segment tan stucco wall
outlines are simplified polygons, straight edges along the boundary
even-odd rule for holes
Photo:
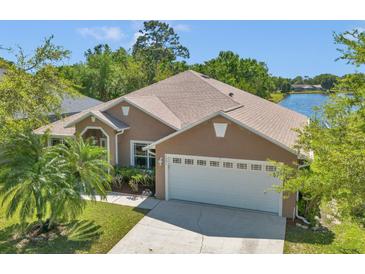
[[[95,119],[95,122],[92,122],[91,117],[88,117],[75,125],[76,133],[76,135],[81,135],[82,131],[88,126],[95,127],[101,127],[108,134],[109,138],[109,151],[110,163],[114,166],[116,162],[115,153],[115,135],[116,131],[97,119]]]
[[[125,102],[123,102],[106,111],[110,114],[115,117],[129,125],[131,129],[125,130],[124,134],[118,135],[119,159],[119,166],[130,166],[130,140],[145,141],[149,141],[153,142],[158,140],[174,132],[175,130],[166,125],[135,107]],[[128,116],[123,116],[121,108],[123,106],[130,106]]]
[[[131,127],[122,133],[117,135],[118,149],[118,160],[120,166],[130,166],[130,140],[143,141],[147,141],[154,142],[174,132],[175,130],[166,125],[135,107],[123,102],[106,111],[111,115],[129,125]],[[117,132],[104,123],[100,121],[96,118],[95,122],[92,122],[91,117],[89,117],[76,124],[76,134],[80,134],[88,126],[101,127],[106,131],[109,136],[109,145],[110,161],[112,165],[116,165],[116,161],[115,148],[116,144],[115,139]],[[128,116],[123,116],[121,108],[123,106],[130,106]]]
[[[172,154],[195,155],[211,157],[217,157],[241,159],[265,161],[269,159],[279,161],[288,164],[293,164],[296,160],[296,156],[284,149],[222,117],[215,117],[156,146],[156,163],[160,158],[164,159],[165,154]],[[156,164],[156,196],[161,199],[165,199],[165,165]],[[288,217],[292,217],[295,206],[295,194],[288,199],[284,199],[283,204],[283,216]],[[223,122],[228,123],[225,138],[217,138],[214,131],[213,122]]]

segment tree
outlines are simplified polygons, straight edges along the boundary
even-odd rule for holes
[[[290,79],[279,77],[272,77],[273,83],[274,81],[275,89],[275,90],[280,91],[283,93],[287,93],[291,91],[291,88]]]
[[[331,100],[322,109],[323,114],[312,120],[304,129],[299,131],[299,140],[296,148],[308,155],[312,154],[314,158],[308,158],[309,168],[299,170],[286,166],[281,166],[278,170],[277,176],[283,180],[284,184],[282,190],[292,192],[300,191],[307,202],[307,212],[318,212],[318,208],[321,203],[335,200],[343,216],[360,217],[365,222],[365,100],[365,78],[363,74],[358,73],[347,76],[340,80],[337,86],[340,91],[331,96]],[[348,50],[343,50],[343,55],[339,58],[361,65],[365,60],[365,44],[349,37],[347,33],[335,35],[336,41],[346,46]],[[351,91],[351,96],[344,96],[340,92],[344,90]]]
[[[143,68],[147,75],[147,80],[148,84],[155,82],[159,65],[166,66],[175,62],[178,57],[183,58],[189,58],[189,52],[187,48],[180,43],[180,38],[175,32],[173,28],[166,23],[158,21],[145,21],[143,29],[139,30],[139,35],[133,47],[132,55],[143,63]]]
[[[60,68],[62,75],[67,79],[72,81],[76,84],[75,88],[85,95],[104,101],[107,101],[126,94],[134,90],[141,88],[147,84],[146,78],[141,63],[137,61],[122,48],[120,48],[114,51],[106,44],[95,46],[93,50],[90,49],[85,52],[86,62],[70,66],[64,66]]]
[[[244,59],[231,51],[223,51],[219,53],[218,57],[192,67],[194,69],[211,77],[243,90],[250,92],[264,98],[268,98],[270,94],[275,88],[274,83],[268,71],[266,64],[253,59]]]
[[[35,53],[28,57],[21,48],[14,52],[16,59],[14,63],[0,60],[0,65],[6,70],[0,80],[0,143],[5,139],[10,138],[20,132],[39,126],[47,121],[49,112],[58,113],[60,109],[61,102],[64,95],[73,93],[70,82],[62,78],[55,67],[56,64],[69,56],[69,51],[63,49],[63,48],[52,43],[52,36],[45,40],[41,46],[35,49]]]
[[[339,78],[338,76],[331,74],[321,74],[314,77],[313,76],[313,80],[314,84],[320,84],[322,87],[323,88],[327,90],[331,90],[335,85],[337,82]]]
[[[48,135],[40,136],[29,133],[19,135],[1,147],[0,168],[0,192],[3,196],[2,206],[6,205],[6,216],[10,217],[18,213],[22,224],[30,220],[35,216],[38,224],[36,228],[41,232],[51,229],[56,222],[63,220],[71,220],[81,213],[85,206],[85,202],[82,198],[82,194],[90,195],[95,198],[96,193],[105,197],[111,179],[108,171],[112,168],[105,159],[105,152],[102,148],[93,146],[80,139],[72,139],[66,140],[66,144],[62,144],[52,147],[46,147]]]
[[[291,80],[291,83],[294,84],[304,84],[304,80],[302,76],[297,76]]]

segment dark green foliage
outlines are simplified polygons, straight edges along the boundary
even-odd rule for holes
[[[81,195],[85,194],[95,198],[97,194],[105,198],[111,178],[108,172],[112,168],[105,159],[105,152],[102,148],[89,145],[81,139],[68,139],[65,144],[61,144],[51,147],[47,147],[47,135],[39,136],[30,133],[25,135],[20,134],[0,147],[1,154],[0,169],[0,193],[3,197],[2,206],[6,205],[6,217],[10,218],[15,215],[19,215],[20,222],[24,223],[35,216],[40,226],[39,228],[41,232],[45,229],[50,229],[55,222],[70,220],[81,214],[85,206],[85,201]]]
[[[201,64],[194,65],[192,68],[213,78],[238,88],[252,93],[264,98],[269,98],[270,94],[275,88],[274,83],[268,71],[266,64],[253,59],[242,59],[239,55],[229,51],[223,51],[219,53],[218,57],[205,62]]]
[[[113,179],[113,187],[120,188],[124,184],[128,184],[130,188],[131,188],[133,192],[138,192],[140,186],[141,187],[149,188],[149,189],[154,192],[155,182],[155,177],[154,170],[145,170],[137,168],[131,167],[124,167],[120,168],[116,168],[115,176]]]
[[[141,61],[143,65],[143,69],[147,76],[147,83],[150,84],[156,81],[162,77],[158,77],[158,73],[162,68],[160,67],[174,66],[174,63],[178,57],[183,58],[189,58],[189,50],[181,44],[179,36],[175,32],[173,28],[166,23],[158,21],[145,21],[143,29],[139,30],[139,35],[136,42],[133,46],[132,54],[135,58],[137,60]]]

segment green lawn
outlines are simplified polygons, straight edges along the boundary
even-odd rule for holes
[[[94,202],[88,201],[86,209],[78,219],[66,225],[65,231],[72,231],[63,235],[56,235],[53,240],[47,240],[31,241],[25,244],[21,244],[21,239],[14,238],[15,231],[17,231],[18,218],[6,219],[4,215],[4,210],[0,210],[0,253],[95,253],[107,253],[135,224],[149,211],[100,202]]]
[[[280,101],[284,99],[285,95],[286,94],[280,93],[271,93],[270,96],[269,100],[275,103],[279,103]]]
[[[365,254],[365,229],[354,223],[347,221],[340,224],[329,226],[327,231],[323,232],[315,232],[311,230],[306,230],[291,224],[288,224],[286,230],[286,238],[284,248],[284,253],[328,254],[334,254],[338,253],[347,254],[358,254],[356,253]]]

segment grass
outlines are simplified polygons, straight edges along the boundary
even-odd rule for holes
[[[269,100],[275,103],[279,103],[280,101],[284,99],[285,95],[286,94],[280,93],[271,93],[270,96]]]
[[[286,231],[286,236],[284,248],[284,253],[301,254],[365,254],[365,230],[355,223],[350,221],[345,221],[340,224],[329,225],[325,231],[321,232],[316,232],[309,229],[308,230],[300,228],[292,224],[287,224]]]
[[[40,254],[49,253],[106,253],[149,211],[129,207],[99,202],[94,202],[88,201],[86,208],[83,213],[78,219],[65,225],[65,231],[71,231],[65,235],[57,235],[54,239],[34,241],[25,244],[21,244],[21,239],[15,239],[14,235],[18,229],[18,220],[16,216],[10,219],[5,218],[4,210],[0,210],[0,253],[36,253]]]

